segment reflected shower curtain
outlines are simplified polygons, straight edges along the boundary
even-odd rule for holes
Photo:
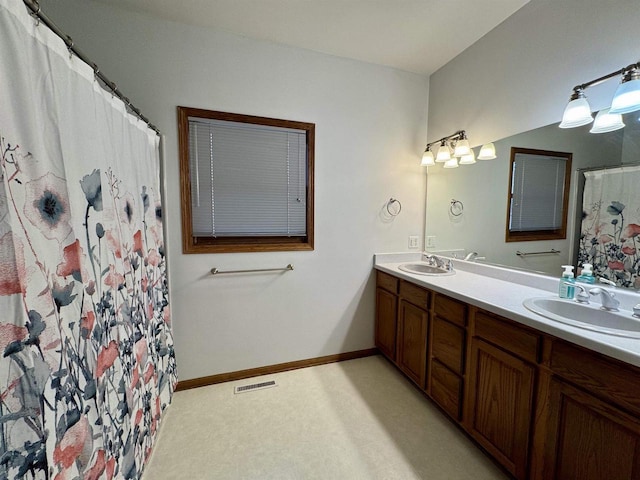
[[[583,216],[578,258],[579,264],[590,263],[594,264],[594,274],[615,281],[618,286],[640,289],[640,166],[623,167],[585,172],[586,179],[583,198]]]
[[[164,407],[169,403],[176,379],[163,243],[162,211],[159,187],[158,136],[126,112],[123,103],[105,92],[94,79],[92,69],[70,55],[60,39],[30,16],[21,0],[0,0],[0,479],[138,479],[150,453]]]

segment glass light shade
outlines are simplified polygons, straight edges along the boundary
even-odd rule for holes
[[[438,162],[445,162],[451,159],[451,153],[449,148],[447,144],[442,144],[438,149],[435,161]]]
[[[560,128],[572,128],[577,127],[591,123],[593,121],[593,117],[591,113],[591,109],[587,100],[583,93],[578,98],[572,99],[567,105],[565,109],[561,123],[559,125]]]
[[[610,113],[610,109],[609,108],[600,110],[596,116],[594,123],[591,129],[590,128],[590,133],[605,133],[610,132],[624,128],[625,125],[622,120],[622,116],[620,114]]]
[[[494,159],[496,158],[495,147],[493,143],[487,143],[481,147],[479,154],[476,159],[483,160],[489,160]]]
[[[422,157],[421,166],[431,166],[435,165],[435,162],[432,150],[426,149]]]
[[[444,163],[443,168],[458,168],[458,161],[456,157],[452,157]]]
[[[468,140],[465,138],[457,141],[455,145],[454,154],[455,157],[460,157],[469,153],[470,149]]]
[[[464,155],[461,156],[459,162],[460,165],[467,165],[476,163],[475,155],[473,151],[473,150],[470,149],[468,154]]]
[[[610,113],[619,114],[624,114],[640,110],[640,78],[637,78],[621,83],[618,87],[614,95],[611,106]]]

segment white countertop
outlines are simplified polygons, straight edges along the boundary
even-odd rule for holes
[[[523,300],[533,297],[557,297],[558,278],[460,260],[453,259],[455,275],[445,276],[433,276],[414,274],[403,271],[398,268],[403,263],[420,261],[421,253],[401,253],[399,254],[376,254],[374,258],[374,267],[379,270],[502,316],[557,337],[631,364],[640,367],[640,339],[629,338],[605,334],[576,327],[545,318],[526,309],[522,304]],[[638,293],[612,287],[605,288],[616,292],[621,309],[628,310],[640,302],[640,297]]]

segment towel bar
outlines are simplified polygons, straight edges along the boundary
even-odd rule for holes
[[[266,272],[286,271],[290,271],[294,269],[293,264],[288,264],[286,267],[282,268],[253,269],[242,270],[238,270],[220,271],[215,267],[210,270],[211,274],[214,275],[224,274],[243,273]]]
[[[522,257],[530,256],[535,255],[559,254],[562,252],[556,249],[552,249],[548,251],[530,252],[526,252],[516,251],[516,255]]]

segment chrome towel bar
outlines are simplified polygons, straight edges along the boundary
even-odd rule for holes
[[[288,264],[286,267],[282,268],[253,269],[242,270],[238,270],[220,271],[215,267],[210,270],[211,274],[214,275],[226,274],[243,273],[267,272],[288,271],[294,270],[293,264]]]
[[[516,255],[522,257],[537,255],[559,254],[562,252],[556,249],[552,249],[548,251],[530,252],[526,252],[516,251]]]

